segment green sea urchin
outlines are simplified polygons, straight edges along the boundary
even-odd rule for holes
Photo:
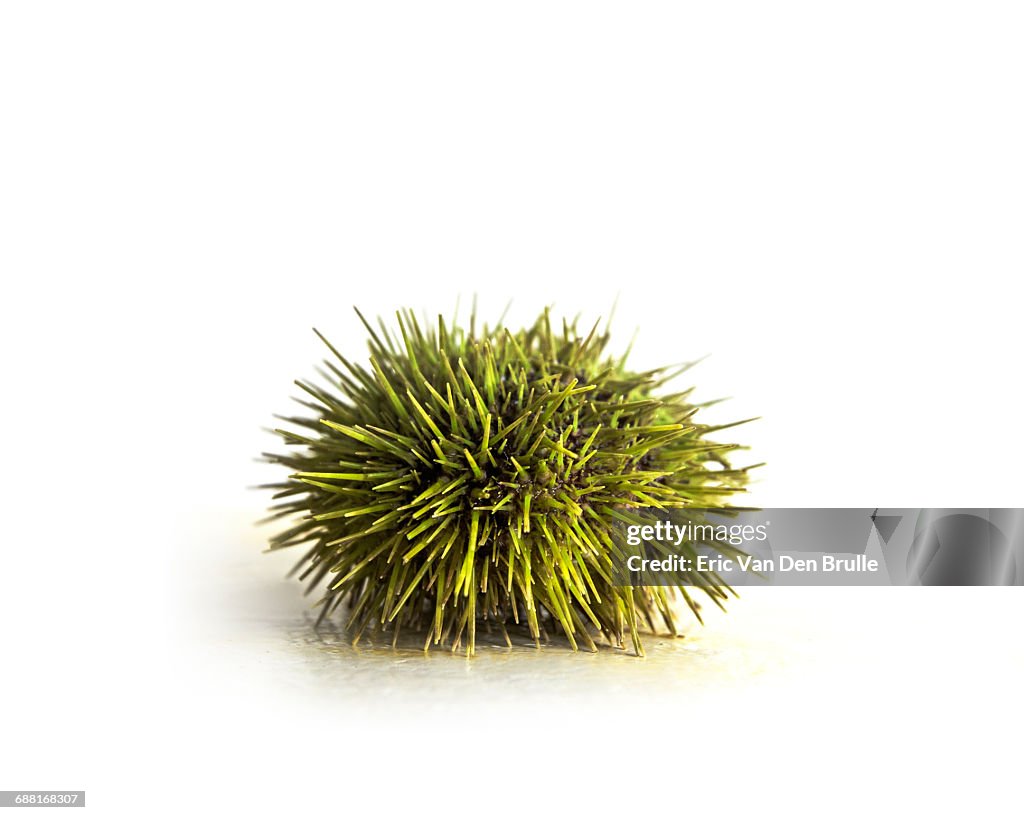
[[[333,355],[322,374],[328,386],[296,382],[308,396],[300,401],[313,415],[283,419],[302,431],[278,430],[292,452],[267,457],[292,473],[277,489],[274,517],[301,515],[301,520],[272,539],[271,549],[307,545],[297,569],[313,590],[327,580],[321,618],[347,601],[349,624],[356,639],[367,627],[420,629],[427,643],[464,644],[472,655],[478,621],[495,623],[506,635],[507,624],[525,624],[536,641],[547,628],[564,633],[570,644],[596,648],[595,637],[622,646],[627,631],[638,654],[643,654],[638,630],[663,624],[675,633],[671,605],[677,594],[697,613],[686,586],[701,588],[718,605],[729,590],[717,577],[694,573],[679,587],[629,587],[615,583],[614,562],[621,558],[614,531],[635,512],[680,507],[729,507],[730,496],[743,490],[749,468],[732,469],[726,455],[738,445],[712,443],[705,436],[722,428],[698,424],[689,392],[655,395],[673,374],[663,369],[640,373],[627,370],[624,359],[606,356],[607,331],[578,334],[575,320],[555,331],[546,310],[530,328],[513,333],[504,326],[462,329],[439,318],[436,328],[424,328],[410,310],[397,314],[397,335],[381,322],[376,330],[360,316],[369,333],[370,368],[349,361],[318,333]]]

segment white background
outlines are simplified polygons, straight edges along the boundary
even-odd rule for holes
[[[434,314],[478,293],[484,317],[513,300],[512,320],[525,320],[546,304],[594,321],[616,300],[619,345],[639,328],[634,362],[645,367],[714,354],[691,374],[703,398],[731,395],[720,417],[763,416],[737,433],[764,467],[750,500],[765,506],[1021,506],[1020,281],[1024,216],[1024,19],[1016,3],[244,3],[36,3],[5,4],[0,14],[0,234],[4,536],[0,596],[3,655],[0,789],[85,788],[97,817],[180,815],[192,800],[200,817],[228,810],[354,816],[368,810],[474,814],[582,812],[812,812],[935,808],[1007,816],[1024,672],[1019,626],[1024,606],[1016,590],[842,590],[745,596],[728,616],[642,660],[486,652],[476,660],[328,650],[308,640],[299,588],[281,579],[290,561],[259,555],[267,533],[252,526],[267,499],[246,488],[269,477],[252,457],[274,444],[263,432],[322,354],[311,325],[356,355],[363,340],[350,306],[374,315],[407,305]]]

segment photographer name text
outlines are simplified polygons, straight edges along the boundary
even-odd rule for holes
[[[721,556],[699,555],[694,558],[681,555],[671,555],[656,559],[650,559],[635,555],[628,557],[627,568],[630,572],[710,572],[725,573],[737,570],[762,574],[790,572],[816,573],[821,572],[847,572],[874,573],[880,570],[879,561],[862,554],[848,557],[826,554],[815,558],[798,558],[787,555],[780,555],[773,558],[762,558],[748,555],[733,558]]]

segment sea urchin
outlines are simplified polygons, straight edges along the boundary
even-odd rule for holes
[[[689,392],[656,395],[674,372],[631,372],[622,359],[605,355],[608,331],[579,334],[575,320],[556,331],[546,310],[531,327],[513,333],[504,326],[462,329],[439,318],[436,327],[422,325],[411,311],[398,312],[396,334],[380,321],[376,330],[359,315],[369,333],[369,368],[349,361],[321,336],[333,356],[322,373],[327,386],[296,382],[308,396],[300,401],[313,415],[283,419],[301,432],[278,430],[291,452],[266,456],[291,472],[286,481],[276,484],[274,517],[303,516],[271,541],[271,550],[304,544],[307,550],[296,568],[314,590],[327,580],[321,618],[347,602],[350,629],[357,640],[366,628],[419,629],[427,641],[474,650],[477,622],[496,625],[509,640],[507,625],[524,624],[536,641],[549,630],[563,633],[571,645],[596,648],[595,637],[622,647],[627,632],[637,653],[642,654],[639,630],[664,624],[675,633],[671,605],[678,594],[697,613],[688,585],[702,589],[718,605],[729,590],[717,577],[694,573],[676,587],[632,587],[617,581],[622,551],[616,532],[639,512],[684,507],[729,507],[729,497],[743,489],[749,468],[733,469],[725,459],[738,445],[712,443],[705,436],[724,427],[698,424]]]

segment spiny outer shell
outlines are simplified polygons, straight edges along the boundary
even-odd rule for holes
[[[349,361],[320,336],[333,354],[322,373],[326,386],[297,382],[309,397],[300,401],[313,415],[284,419],[302,432],[278,430],[292,451],[267,457],[292,471],[286,482],[276,484],[274,516],[304,516],[271,542],[274,549],[303,544],[308,548],[298,567],[312,590],[327,582],[321,618],[346,600],[356,640],[368,626],[424,630],[426,641],[474,650],[478,619],[500,626],[525,623],[536,641],[549,627],[563,633],[571,644],[594,648],[597,634],[620,647],[627,632],[638,655],[643,653],[638,631],[663,623],[675,633],[670,601],[677,593],[700,616],[686,586],[701,588],[719,607],[729,590],[716,575],[689,573],[678,588],[618,586],[613,579],[624,558],[617,528],[640,521],[642,512],[684,507],[729,507],[729,497],[743,489],[749,468],[732,469],[725,456],[738,445],[716,444],[705,437],[719,428],[698,424],[688,392],[656,395],[671,375],[662,370],[636,374],[605,354],[608,332],[580,334],[575,321],[554,332],[547,310],[531,327],[514,333],[503,327],[464,330],[439,318],[436,328],[425,329],[411,311],[398,312],[398,334],[369,325],[369,368]]]

